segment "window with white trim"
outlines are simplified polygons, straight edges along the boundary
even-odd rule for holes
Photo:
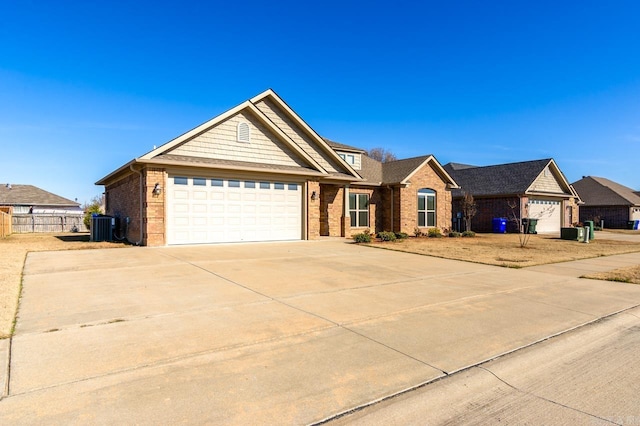
[[[240,142],[244,142],[249,143],[250,141],[250,129],[249,125],[245,122],[240,122],[237,126],[237,141]]]
[[[351,154],[339,153],[339,156],[350,165],[354,165],[355,163],[355,155]]]
[[[351,227],[369,227],[369,194],[353,194],[349,194],[349,210],[351,225]]]
[[[428,188],[423,188],[418,191],[418,227],[436,227],[436,191]]]

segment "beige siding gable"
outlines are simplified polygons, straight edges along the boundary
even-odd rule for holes
[[[240,111],[206,131],[177,146],[165,153],[204,158],[240,161],[276,165],[309,167],[306,162],[268,129],[250,112]],[[248,137],[250,142],[238,141],[238,127],[240,123],[242,139]],[[245,124],[248,125],[248,135],[247,137]]]
[[[263,113],[314,160],[329,172],[334,172],[351,173],[343,167],[339,166],[337,161],[329,154],[317,146],[317,142],[310,137],[273,102],[265,97],[254,105]]]
[[[566,193],[562,188],[556,177],[549,167],[548,165],[542,173],[541,173],[530,187],[529,190],[530,192],[534,192],[555,193],[562,194]]]

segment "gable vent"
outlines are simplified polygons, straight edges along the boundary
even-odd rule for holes
[[[250,142],[250,129],[248,124],[244,122],[242,122],[237,124],[237,141],[240,142]]]

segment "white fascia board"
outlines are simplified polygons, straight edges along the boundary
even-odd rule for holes
[[[241,104],[211,119],[174,139],[139,157],[142,160],[147,160],[159,155],[196,136],[243,110],[251,105],[250,101],[246,101]]]
[[[250,101],[247,108],[266,126],[274,133],[278,136],[278,138],[290,148],[304,159],[307,163],[315,168],[320,172],[327,175],[329,173],[318,163],[303,150],[262,112]]]
[[[569,183],[566,179],[561,171],[553,159],[551,159],[543,169],[536,177],[531,183],[529,187],[526,189],[525,194],[533,193],[532,191],[532,187],[535,183],[541,176],[546,168],[549,168],[555,178],[559,183],[561,187],[564,186],[564,190],[573,195],[574,191]]]
[[[293,120],[311,137],[312,137],[321,148],[340,164],[344,166],[347,171],[357,177],[358,175],[356,171],[337,154],[335,150],[328,145],[317,132],[310,127],[300,116],[287,105],[285,101],[280,98],[272,89],[269,89],[264,92],[256,96],[249,101],[254,104],[268,97],[270,98],[289,115],[289,117]]]
[[[412,176],[419,170],[429,163],[433,163],[435,167],[441,175],[448,182],[444,182],[450,184],[450,189],[455,189],[460,188],[451,176],[450,176],[433,155],[429,155],[426,160],[417,167],[403,180],[400,183],[404,185],[408,184]]]

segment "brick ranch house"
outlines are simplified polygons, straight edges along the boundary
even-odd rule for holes
[[[424,232],[429,228],[449,228],[451,224],[451,190],[458,186],[433,155],[381,163],[367,156],[363,150],[323,139],[272,90],[267,90],[169,142],[129,162],[95,183],[105,187],[106,214],[119,218],[116,232],[137,244],[152,246],[201,243],[314,239],[324,236],[348,237],[367,228],[375,232],[385,230],[412,233],[417,227]]]
[[[573,185],[584,203],[580,209],[580,221],[595,220],[598,226],[602,219],[606,228],[627,228],[628,222],[631,221],[640,220],[640,192],[602,177],[587,176],[573,183]]]
[[[443,166],[460,186],[452,191],[453,201],[453,218],[460,217],[462,213],[462,202],[465,192],[473,195],[477,208],[477,214],[472,220],[472,230],[479,232],[492,232],[493,218],[506,218],[510,220],[507,227],[510,232],[518,232],[518,221],[523,218],[533,218],[538,219],[536,229],[538,233],[560,233],[561,227],[570,227],[578,221],[579,197],[553,159],[537,160],[480,167],[454,163]]]

